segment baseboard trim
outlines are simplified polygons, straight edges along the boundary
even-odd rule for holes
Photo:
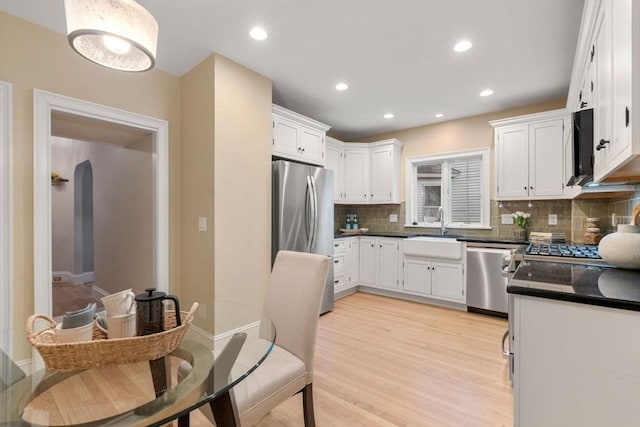
[[[381,289],[360,285],[356,288],[360,292],[372,294],[404,300],[421,303],[443,307],[454,309],[461,311],[467,311],[467,307],[466,304],[452,302],[448,301],[408,294]]]
[[[340,291],[334,294],[334,301],[345,297],[353,294],[357,292],[357,287],[353,287],[353,288],[346,289],[342,291]]]
[[[33,371],[33,360],[34,359],[30,358],[29,359],[25,359],[17,361],[16,364],[26,375],[31,375]]]
[[[256,321],[242,326],[229,331],[214,335],[199,327],[193,324],[190,327],[190,338],[199,343],[210,347],[213,341],[214,349],[216,353],[224,347],[234,334],[239,333],[246,333],[249,338],[259,338],[260,321]]]
[[[52,281],[59,281],[73,284],[74,285],[81,285],[86,283],[90,283],[94,281],[94,272],[85,272],[77,274],[67,271],[54,271],[52,275]]]
[[[92,284],[91,290],[101,295],[106,296],[110,295],[110,293],[101,288],[94,284],[93,286]]]

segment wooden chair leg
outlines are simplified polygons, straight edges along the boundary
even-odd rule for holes
[[[303,390],[303,407],[305,427],[315,427],[315,421],[313,401],[312,388],[312,384],[307,384]]]

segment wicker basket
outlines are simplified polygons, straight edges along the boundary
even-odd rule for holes
[[[106,334],[94,325],[92,341],[69,343],[58,343],[55,334],[42,332],[54,329],[57,323],[46,315],[36,314],[29,317],[26,327],[27,337],[32,346],[40,353],[48,370],[60,372],[82,370],[100,366],[127,364],[157,359],[167,355],[179,346],[193,319],[193,315],[199,304],[194,303],[189,312],[180,311],[182,324],[177,328],[175,311],[165,311],[165,331],[160,333],[128,338],[107,339]],[[50,326],[34,334],[33,327],[35,320],[40,318],[46,320]]]

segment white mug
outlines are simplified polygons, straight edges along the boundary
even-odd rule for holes
[[[108,339],[133,337],[136,333],[136,313],[132,313],[128,314],[115,316],[107,316],[106,319],[107,329],[103,328],[97,319],[96,322],[97,327],[107,334]]]
[[[102,301],[108,316],[117,316],[135,313],[135,295],[130,288],[101,298]]]
[[[62,329],[62,325],[61,323],[56,326],[55,329],[46,331],[44,332],[55,334],[59,343],[69,343],[87,341],[91,341],[93,336],[93,328],[94,322],[90,323],[76,328],[70,328]]]

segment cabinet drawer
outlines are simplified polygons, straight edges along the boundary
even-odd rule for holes
[[[344,274],[345,270],[345,254],[343,253],[339,253],[335,255],[334,256],[334,277],[340,274]]]
[[[343,274],[335,275],[334,273],[334,294],[346,289],[347,288],[347,284],[345,279],[345,275]]]
[[[344,239],[336,239],[338,240],[334,240],[334,254],[340,252],[344,252],[346,249],[346,240]]]

